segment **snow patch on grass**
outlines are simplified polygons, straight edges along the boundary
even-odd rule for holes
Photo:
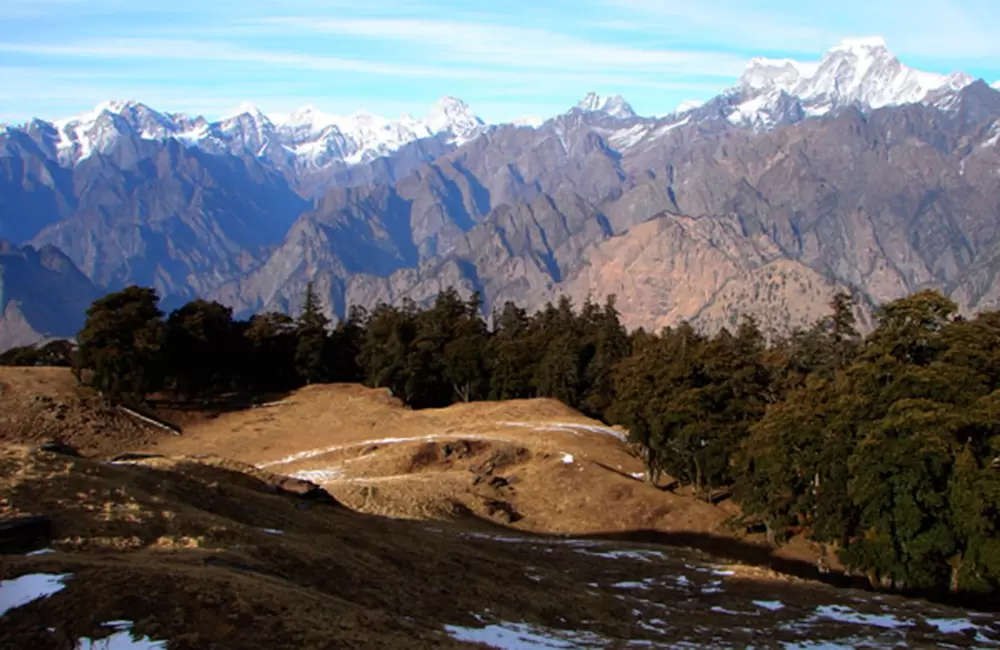
[[[573,649],[580,648],[606,647],[610,641],[592,633],[550,629],[528,625],[523,623],[505,623],[480,628],[446,625],[445,630],[453,638],[459,641],[484,644],[490,647],[506,650],[527,650],[561,648]]]
[[[941,632],[947,634],[951,634],[962,633],[969,630],[981,630],[981,626],[977,625],[969,620],[964,618],[955,619],[939,618],[927,618],[923,620],[928,624],[936,628]]]
[[[630,551],[620,550],[596,551],[588,549],[577,549],[577,552],[590,556],[616,560],[621,559],[635,560],[645,562],[651,562],[655,559],[668,559],[664,553],[658,551],[638,550],[628,550]]]
[[[13,579],[0,581],[0,616],[4,615],[9,611],[25,605],[39,599],[46,598],[60,591],[65,588],[64,580],[68,578],[73,574],[27,574]]]
[[[504,441],[508,439],[502,437],[472,434],[453,433],[449,434],[438,434],[410,437],[388,437],[341,444],[299,452],[285,457],[281,459],[256,465],[259,469],[280,465],[288,464],[312,458],[337,451],[372,445],[378,445],[446,440],[466,440],[471,439],[497,441]]]
[[[914,622],[901,620],[890,614],[862,614],[849,607],[838,605],[816,607],[816,614],[820,617],[847,623],[876,626],[882,628],[893,629],[913,626]]]
[[[145,636],[137,638],[131,632],[134,623],[130,621],[111,621],[102,623],[102,626],[112,628],[116,632],[108,637],[96,640],[85,637],[78,639],[77,650],[164,650],[168,647],[166,641],[155,641]]]
[[[771,611],[778,611],[784,608],[784,604],[780,601],[775,601],[755,600],[751,602],[757,606],[764,609]]]
[[[43,548],[30,552],[25,555],[30,556],[37,556],[46,554],[55,553],[56,551],[51,548]]]

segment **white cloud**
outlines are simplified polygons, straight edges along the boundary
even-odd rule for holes
[[[560,70],[589,73],[628,70],[632,72],[655,73],[674,77],[689,75],[730,77],[740,72],[746,62],[743,58],[724,53],[689,50],[646,49],[582,39],[542,29],[494,24],[417,19],[399,19],[292,17],[262,19],[261,24],[296,31],[311,31],[380,41],[401,42],[420,47],[423,54],[439,59],[512,69],[535,70]]]
[[[714,0],[711,4],[666,0],[590,0],[594,5],[609,9],[614,6],[616,19],[609,24],[609,28],[626,29],[630,27],[647,33],[652,31],[705,44],[725,45],[739,50],[780,51],[818,54],[834,45],[849,33],[872,33],[884,35],[891,50],[902,56],[948,59],[988,59],[1000,56],[1000,40],[994,35],[1000,19],[1000,3],[990,0],[843,0],[834,3],[744,2],[737,0]]]

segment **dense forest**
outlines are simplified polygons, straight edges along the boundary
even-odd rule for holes
[[[740,503],[747,523],[761,527],[777,545],[796,532],[833,547],[846,566],[882,588],[996,594],[1000,582],[1000,312],[960,317],[953,302],[930,290],[883,305],[875,328],[865,337],[856,330],[850,296],[837,295],[828,318],[785,338],[767,341],[751,318],[708,337],[685,324],[656,333],[624,330],[612,298],[602,305],[589,302],[576,309],[567,299],[531,315],[509,302],[486,323],[477,295],[466,300],[450,289],[424,310],[411,303],[351,311],[349,318],[332,328],[310,286],[299,318],[269,312],[241,322],[219,303],[195,300],[164,317],[155,290],[131,287],[93,302],[75,348],[65,342],[7,352],[0,362],[25,365],[71,364],[77,376],[113,401],[140,402],[153,392],[172,394],[183,400],[208,400],[229,394],[285,391],[313,382],[354,381],[387,388],[412,408],[441,407],[456,401],[554,397],[594,417],[627,427],[653,481],[667,475],[706,498],[724,489]]]

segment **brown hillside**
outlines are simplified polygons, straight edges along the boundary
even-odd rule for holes
[[[470,519],[454,523],[405,521],[360,514],[323,500],[307,499],[276,489],[275,478],[231,463],[179,458],[110,463],[31,451],[22,445],[0,447],[0,524],[18,514],[50,517],[51,531],[34,546],[0,556],[0,647],[42,649],[92,646],[80,639],[106,639],[109,647],[122,647],[129,636],[158,641],[161,648],[458,648],[483,640],[493,647],[745,647],[836,643],[836,647],[866,646],[965,647],[999,640],[995,618],[893,597],[874,599],[868,594],[800,581],[760,582],[758,571],[722,566],[698,552],[617,542],[534,538],[499,531]],[[41,580],[51,585],[48,598],[26,585]]]
[[[0,441],[34,443],[57,440],[71,445],[87,456],[108,456],[128,450],[153,445],[159,440],[170,435],[162,429],[149,425],[114,408],[108,407],[93,391],[80,387],[68,368],[40,368],[0,367]]]
[[[355,385],[313,385],[264,407],[227,413],[187,425],[181,438],[159,441],[156,451],[169,454],[216,454],[319,483],[351,508],[370,513],[417,518],[451,516],[457,510],[467,510],[500,523],[533,532],[581,534],[642,530],[715,532],[734,511],[657,489],[644,481],[642,462],[630,453],[622,431],[609,429],[554,400],[544,399],[459,404],[443,409],[413,411],[401,406],[383,391]]]

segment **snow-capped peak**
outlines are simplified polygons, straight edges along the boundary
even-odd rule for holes
[[[696,109],[702,106],[705,102],[698,100],[685,100],[678,105],[674,112],[675,114],[679,114],[684,113],[688,111]]]
[[[226,115],[223,120],[238,118],[244,115],[248,115],[253,118],[259,121],[266,121],[270,122],[269,118],[264,114],[258,106],[250,102],[244,101],[238,105],[235,109]]]
[[[853,38],[848,38],[842,39],[840,43],[832,48],[831,51],[839,51],[856,52],[877,49],[888,49],[887,44],[883,36],[870,36],[869,37]]]
[[[469,107],[464,101],[451,97],[441,97],[432,107],[424,123],[432,133],[450,132],[454,135],[457,141],[462,142],[475,137],[481,133],[485,125],[481,119],[474,115]]]
[[[628,119],[637,116],[631,106],[620,95],[606,96],[601,96],[594,92],[588,92],[584,98],[577,105],[578,108],[586,112],[601,112],[618,119]]]
[[[793,116],[798,112],[808,115],[823,115],[841,106],[854,105],[871,108],[926,101],[934,94],[962,89],[974,80],[967,75],[958,72],[947,75],[918,71],[903,64],[889,50],[884,39],[877,37],[845,39],[825,53],[820,62],[801,62],[789,59],[752,59],[740,79],[739,85],[729,94],[740,100],[729,118],[734,121],[760,127],[776,123],[774,115]],[[801,104],[801,110],[789,105],[790,97]]]
[[[805,79],[813,75],[819,67],[819,63],[806,63],[788,59],[772,59],[761,57],[755,57],[749,62],[740,78],[739,86],[745,89],[758,90],[777,88],[785,90],[793,89]]]
[[[1000,81],[997,81],[993,83],[991,87],[995,89],[1000,90]]]

